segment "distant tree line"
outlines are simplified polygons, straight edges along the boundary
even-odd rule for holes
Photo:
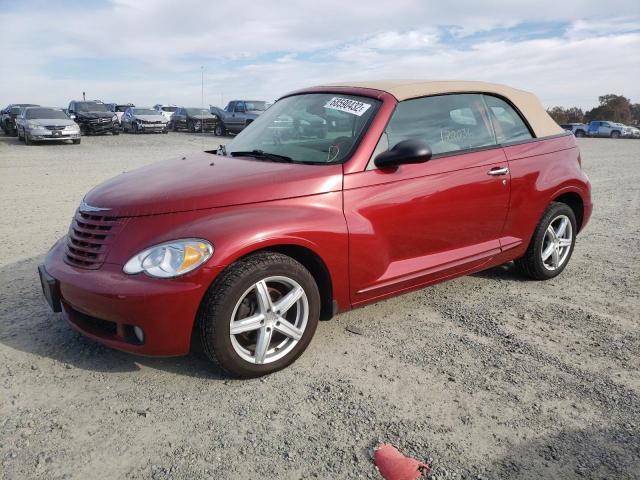
[[[640,103],[633,103],[627,98],[621,95],[609,94],[598,97],[600,105],[585,112],[579,107],[572,107],[566,108],[558,106],[553,107],[547,110],[550,115],[558,124],[573,123],[587,123],[593,120],[604,120],[628,124],[640,124]]]

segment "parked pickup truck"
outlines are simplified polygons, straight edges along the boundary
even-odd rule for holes
[[[608,121],[590,121],[588,131],[588,136],[593,137],[606,137],[617,138],[628,135],[627,134],[626,126],[622,124],[614,122]]]
[[[218,115],[220,121],[215,130],[215,136],[222,136],[228,133],[238,133],[241,131],[256,118],[267,109],[267,102],[263,101],[249,100],[234,100],[229,102],[225,110],[214,106],[210,106],[210,113]]]

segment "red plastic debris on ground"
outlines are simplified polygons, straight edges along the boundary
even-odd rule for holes
[[[415,459],[410,457],[406,457],[390,444],[382,444],[374,450],[374,462],[385,480],[417,480],[423,473],[428,474],[431,470],[430,466]]]

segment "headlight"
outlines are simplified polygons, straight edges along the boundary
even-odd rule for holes
[[[160,244],[149,248],[137,254],[128,261],[123,268],[124,273],[133,274],[144,272],[152,277],[163,278],[170,278],[183,275],[194,270],[207,261],[213,255],[213,246],[205,240],[197,239],[182,239]]]
[[[118,119],[117,115],[115,115],[112,117],[112,121],[117,121]]]
[[[36,129],[43,128],[45,127],[37,123],[31,122],[27,122],[27,127],[31,129]]]
[[[214,114],[213,116],[212,114],[212,118],[217,120],[218,118],[218,116]]]
[[[76,125],[68,125],[64,127],[64,130],[70,131],[77,130],[78,128],[78,126]]]

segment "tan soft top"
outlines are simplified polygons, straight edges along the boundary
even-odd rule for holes
[[[478,92],[494,94],[504,97],[514,104],[526,118],[537,137],[543,137],[565,133],[563,129],[548,115],[538,98],[531,93],[504,85],[477,81],[452,81],[440,80],[436,81],[418,80],[385,80],[381,81],[347,82],[325,85],[330,86],[358,87],[373,89],[388,92],[399,101],[425,96],[452,93]]]

